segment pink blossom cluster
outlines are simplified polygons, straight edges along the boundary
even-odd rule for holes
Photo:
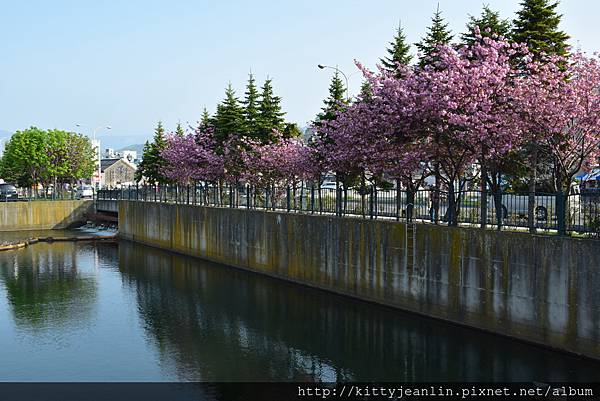
[[[162,150],[161,155],[166,162],[163,173],[168,179],[182,185],[187,185],[197,181],[215,182],[225,177],[225,158],[217,153],[217,148],[212,128],[208,128],[181,136],[174,134],[167,135],[167,146]]]
[[[256,186],[263,187],[270,185],[288,185],[303,180],[312,178],[313,171],[311,167],[311,161],[313,158],[313,149],[309,147],[297,138],[284,138],[280,133],[275,131],[274,136],[275,140],[270,143],[264,144],[254,141],[248,141],[248,147],[244,155],[245,173],[243,177],[244,180]]]
[[[596,164],[600,149],[600,61],[597,55],[589,57],[577,52],[567,59],[552,57],[533,62],[525,46],[509,42],[501,38],[481,38],[471,47],[440,46],[436,64],[424,68],[404,67],[399,75],[382,70],[371,72],[358,63],[372,91],[338,112],[334,121],[319,123],[317,140],[310,144],[275,133],[273,142],[261,143],[233,134],[218,147],[210,128],[179,137],[172,134],[162,155],[167,162],[165,174],[174,181],[184,184],[198,180],[207,181],[227,180],[233,182],[245,181],[260,186],[289,183],[313,178],[328,171],[349,175],[387,176],[401,181],[409,187],[417,187],[434,169],[450,188],[475,163],[491,171],[501,165],[508,154],[533,144],[549,152],[559,181],[568,181],[581,169]]]
[[[320,148],[329,168],[339,173],[361,173],[384,174],[401,180],[409,185],[423,179],[425,170],[436,166],[449,186],[460,179],[472,163],[490,168],[499,164],[506,155],[535,141],[549,150],[563,177],[570,179],[581,168],[596,162],[600,145],[600,67],[598,57],[589,58],[578,52],[567,60],[551,56],[539,62],[532,62],[526,47],[498,38],[481,38],[474,46],[458,48],[443,46],[439,48],[439,63],[422,69],[404,68],[399,79],[393,74],[381,70],[376,74],[365,69],[358,63],[371,87],[371,93],[366,99],[359,99],[333,121],[322,126]]]

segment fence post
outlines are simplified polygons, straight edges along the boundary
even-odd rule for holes
[[[374,215],[374,195],[375,197],[373,185],[372,184],[369,193],[370,197],[369,198],[369,213],[370,219],[373,219]]]
[[[400,180],[396,180],[396,220],[397,222],[400,218],[401,212],[401,197]]]
[[[267,185],[265,189],[265,209],[268,210],[269,206],[269,186]]]
[[[341,204],[341,190],[337,176],[336,177],[336,181],[335,200],[335,208],[336,214],[337,216],[341,216],[342,205]]]
[[[565,195],[562,191],[555,194],[556,214],[557,212],[558,235],[566,235],[566,210],[565,205],[567,197]]]

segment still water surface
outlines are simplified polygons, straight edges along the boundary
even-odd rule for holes
[[[232,381],[311,380],[336,381],[600,381],[600,364],[489,335],[222,266],[165,252],[129,242],[113,243],[39,243],[21,250],[0,253],[0,381]]]

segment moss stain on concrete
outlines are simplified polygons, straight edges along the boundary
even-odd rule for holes
[[[333,218],[329,216],[299,215],[281,213],[121,201],[119,207],[120,234],[125,238],[234,266],[240,267],[321,288],[534,342],[600,359],[600,330],[580,330],[578,318],[582,310],[598,311],[594,296],[580,297],[587,282],[600,282],[596,241],[565,238],[543,238],[517,233],[509,233],[415,224],[414,257],[410,266],[406,266],[406,228],[404,224],[386,221]],[[549,297],[548,279],[559,258],[576,258],[583,263],[560,264],[562,269],[568,269],[568,291],[563,298]],[[548,324],[548,302],[558,303],[568,313],[566,328],[561,331]],[[528,296],[517,293],[524,289],[521,277],[533,277],[531,269],[535,269],[537,283]],[[588,326],[600,327],[599,313],[591,313]],[[201,233],[203,246],[199,247],[193,232]],[[493,307],[495,299],[501,306]],[[531,253],[532,246],[539,250]],[[537,312],[530,314],[532,306]]]

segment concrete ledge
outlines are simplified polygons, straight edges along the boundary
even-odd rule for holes
[[[0,245],[0,251],[14,250],[23,248],[30,245],[40,242],[45,242],[49,243],[56,242],[76,242],[83,241],[87,242],[92,241],[114,241],[118,239],[118,235],[114,235],[110,236],[73,236],[65,237],[67,236],[51,237],[53,236],[45,237],[35,237],[22,241],[14,242]]]
[[[530,235],[529,234],[427,225],[407,226],[403,223],[247,210],[149,203],[138,201],[119,201],[119,234],[126,239],[354,297],[577,354],[600,360],[600,241]]]

